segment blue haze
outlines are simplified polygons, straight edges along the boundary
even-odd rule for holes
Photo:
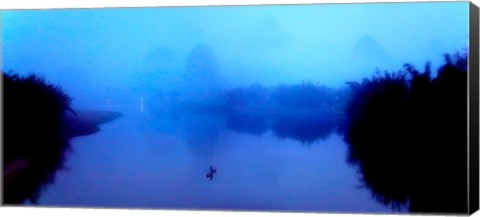
[[[2,70],[13,69],[22,73],[33,71],[44,75],[53,82],[61,85],[77,99],[73,102],[80,105],[91,100],[92,94],[106,96],[119,91],[138,91],[138,82],[147,81],[163,83],[171,81],[168,85],[175,87],[185,74],[185,61],[190,51],[198,45],[203,44],[212,47],[218,63],[219,73],[226,85],[244,85],[254,83],[273,85],[280,83],[297,83],[304,80],[309,80],[330,86],[343,86],[345,81],[358,80],[371,75],[374,68],[398,70],[406,61],[422,68],[427,60],[437,64],[441,62],[443,53],[458,51],[468,46],[468,3],[464,2],[442,3],[333,4],[321,5],[217,7],[198,7],[56,10],[2,11]],[[365,37],[372,38],[379,51],[368,55],[362,55],[365,50],[354,51],[360,40]]]
[[[2,70],[14,70],[22,75],[34,72],[44,76],[49,82],[60,85],[73,99],[73,108],[117,110],[124,114],[120,119],[102,126],[102,131],[94,135],[76,138],[72,141],[73,151],[68,155],[67,166],[72,169],[58,172],[56,184],[48,187],[39,200],[39,205],[52,205],[163,208],[248,209],[302,211],[355,211],[390,212],[391,209],[375,202],[366,189],[358,189],[359,182],[354,168],[345,163],[347,148],[339,135],[334,133],[309,147],[302,146],[299,141],[289,138],[277,139],[271,129],[264,129],[265,133],[254,135],[228,130],[226,117],[197,116],[186,114],[170,119],[155,115],[169,110],[170,104],[149,106],[154,101],[179,93],[190,99],[208,99],[223,89],[256,84],[272,87],[280,83],[292,85],[307,81],[333,87],[346,87],[345,81],[359,81],[374,74],[374,69],[397,70],[405,63],[411,63],[421,69],[427,61],[433,62],[433,68],[442,62],[442,55],[468,48],[468,2],[442,3],[333,4],[317,5],[210,7],[191,7],[45,10],[19,10],[1,11]],[[204,171],[212,163],[219,168],[218,177],[211,182],[205,179]]]

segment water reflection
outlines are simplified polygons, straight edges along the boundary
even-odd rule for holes
[[[316,142],[325,140],[333,133],[341,133],[341,129],[343,125],[343,121],[341,115],[335,114],[328,116],[314,116],[316,115],[305,116],[282,114],[278,115],[254,113],[237,113],[228,113],[227,124],[228,128],[237,132],[260,136],[270,130],[274,133],[272,134],[279,139],[292,139],[300,142],[304,145],[309,145]]]
[[[328,136],[334,132],[336,125],[334,120],[326,119],[310,119],[302,118],[298,119],[286,117],[282,117],[275,121],[272,125],[272,131],[274,132],[275,136],[281,139],[289,138],[294,139],[299,141],[303,144],[308,145],[320,140],[320,142],[328,138]]]
[[[65,153],[70,149],[70,145],[66,139],[54,138],[35,138],[35,145],[46,147],[57,147],[59,148],[42,149],[36,156],[29,159],[30,160],[16,161],[10,161],[9,164],[4,166],[4,177],[3,200],[5,204],[21,204],[28,199],[31,203],[36,203],[41,191],[45,188],[46,185],[51,184],[55,181],[55,174],[58,169],[63,169],[63,163],[65,159]]]
[[[186,142],[191,150],[195,153],[207,157],[211,157],[214,151],[218,145],[222,145],[219,142],[219,138],[221,133],[225,127],[225,122],[222,116],[204,112],[192,113],[194,112],[189,112],[182,115],[182,123],[183,123]]]
[[[291,139],[281,140],[274,135],[272,131],[258,135],[243,133],[227,128],[227,118],[217,114],[191,114],[183,113],[178,123],[156,119],[151,119],[147,116],[130,114],[126,115],[98,134],[75,140],[75,153],[68,157],[68,165],[72,167],[71,171],[59,173],[59,181],[40,197],[39,204],[54,206],[81,206],[127,208],[245,210],[257,211],[276,210],[294,211],[377,212],[390,212],[381,205],[370,199],[368,191],[354,188],[359,183],[353,170],[344,160],[346,147],[340,136],[334,134],[326,139],[322,145],[315,145],[308,149],[300,146],[298,141]],[[217,171],[211,180],[206,176],[211,165]],[[162,131],[169,126],[182,130]],[[154,124],[165,125],[160,128]]]
[[[71,149],[70,140],[75,137],[89,135],[99,131],[98,125],[118,118],[120,114],[115,112],[93,111],[77,111],[75,114],[71,113],[66,113],[61,121],[61,125],[57,127],[54,133],[43,130],[31,131],[25,131],[29,136],[20,137],[9,130],[7,133],[9,140],[4,146],[10,155],[13,141],[31,145],[29,149],[23,149],[27,157],[5,161],[4,172],[4,187],[3,200],[5,204],[21,204],[27,201],[36,204],[39,197],[43,190],[49,185],[55,183],[57,170],[69,170],[64,165],[65,160],[67,155]]]
[[[228,115],[227,126],[228,128],[241,133],[246,133],[254,135],[261,135],[268,131],[269,127],[269,126],[265,117],[259,114],[241,114],[238,113],[234,114]]]

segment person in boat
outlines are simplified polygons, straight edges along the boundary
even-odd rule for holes
[[[210,166],[209,171],[206,176],[208,178],[211,180],[212,180],[214,175],[217,171],[218,170],[214,167]]]

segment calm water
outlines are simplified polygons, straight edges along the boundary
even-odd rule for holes
[[[182,114],[152,115],[146,107],[142,113],[139,107],[117,107],[113,109],[122,112],[123,116],[113,122],[102,125],[102,130],[96,134],[75,138],[71,141],[72,149],[67,155],[66,170],[59,170],[54,184],[48,186],[41,194],[38,203],[43,206],[70,206],[148,208],[256,210],[346,212],[393,212],[390,208],[378,203],[372,199],[369,191],[360,187],[360,182],[354,168],[346,163],[347,147],[341,136],[333,132],[307,145],[299,140],[288,136],[280,136],[271,129],[249,131],[231,127],[231,120],[223,115],[199,114]],[[218,172],[212,181],[205,177],[210,165],[217,167]]]

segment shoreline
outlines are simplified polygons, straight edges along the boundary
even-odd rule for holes
[[[84,109],[75,111],[76,114],[66,110],[62,121],[60,137],[64,137],[68,142],[74,137],[91,135],[100,131],[99,125],[108,123],[120,117],[122,114],[118,112],[101,110],[89,110]],[[4,163],[3,171],[4,183],[3,181],[4,189],[16,182],[27,171],[35,165],[32,159],[20,158],[22,159],[14,159]],[[61,150],[62,152],[66,150]]]

